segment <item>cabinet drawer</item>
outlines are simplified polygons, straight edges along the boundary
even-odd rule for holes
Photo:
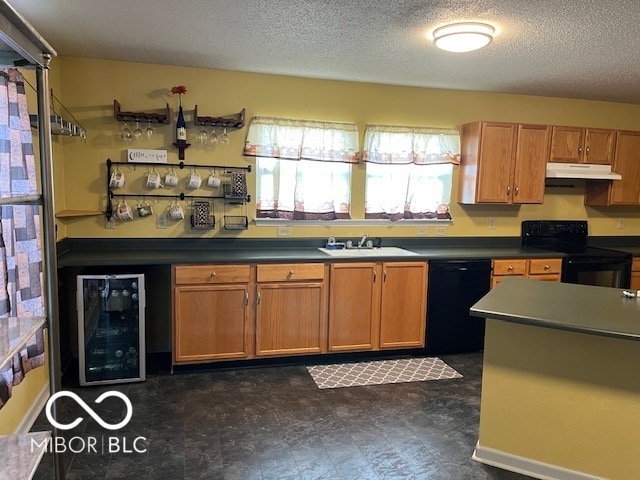
[[[505,259],[503,260],[493,260],[493,275],[523,275],[526,273],[527,259]]]
[[[257,266],[257,282],[264,282],[297,281],[300,280],[324,280],[324,263],[294,263],[292,264],[266,264]]]
[[[557,274],[561,272],[562,260],[563,259],[557,258],[553,259],[530,259],[529,275],[550,274]]]
[[[632,271],[637,272],[635,271],[640,271],[640,257],[635,257],[633,260],[632,267]]]
[[[250,265],[225,265],[184,265],[175,267],[175,284],[201,284],[224,283],[247,283],[250,279]]]

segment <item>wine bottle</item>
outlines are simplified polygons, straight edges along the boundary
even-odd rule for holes
[[[186,123],[184,118],[183,109],[180,104],[178,116],[176,123],[176,139],[177,143],[186,143],[187,139],[186,130]]]

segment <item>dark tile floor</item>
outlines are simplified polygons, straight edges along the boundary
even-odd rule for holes
[[[125,393],[133,403],[133,416],[128,425],[118,432],[107,432],[71,399],[58,399],[59,417],[69,422],[80,416],[85,419],[78,427],[65,433],[65,438],[77,437],[67,445],[81,452],[64,454],[67,479],[194,479],[265,480],[310,479],[347,480],[524,480],[528,477],[485,466],[470,459],[477,439],[482,355],[478,353],[440,356],[464,376],[459,379],[322,390],[317,389],[304,366],[298,365],[170,374],[164,368],[150,375],[145,382],[97,387],[64,387],[77,392],[106,422],[115,423],[125,416],[122,400],[111,398],[98,405],[93,402],[103,392],[116,389]],[[101,438],[115,436],[128,440],[127,449],[131,450],[135,437],[146,437],[135,445],[146,453],[105,452],[87,453],[82,444],[90,437]],[[34,478],[38,480],[53,478],[51,454],[46,454]],[[49,429],[46,417],[42,414],[32,430]]]

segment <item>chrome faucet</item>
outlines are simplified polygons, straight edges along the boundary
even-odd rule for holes
[[[364,234],[358,243],[358,248],[363,248],[365,245],[368,238],[368,234]]]

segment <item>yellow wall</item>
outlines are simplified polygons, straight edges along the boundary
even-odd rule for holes
[[[365,124],[372,123],[456,127],[466,122],[481,120],[558,124],[640,130],[640,105],[632,105],[567,99],[443,90],[311,79],[205,69],[64,57],[57,63],[63,101],[88,130],[89,140],[85,145],[76,138],[61,138],[62,160],[64,187],[57,192],[58,209],[105,209],[106,158],[123,162],[127,147],[169,150],[169,161],[177,161],[177,152],[170,144],[174,141],[173,125],[159,126],[155,141],[126,145],[119,140],[119,123],[113,118],[113,100],[117,99],[125,111],[161,111],[166,103],[170,104],[174,121],[178,98],[168,92],[172,86],[185,85],[189,91],[183,98],[188,124],[197,103],[200,115],[221,116],[247,109],[247,116],[260,115],[357,122],[363,138]],[[522,219],[589,219],[592,235],[640,235],[640,208],[591,208],[583,206],[583,187],[570,189],[548,189],[544,204],[536,206],[461,206],[452,201],[453,224],[448,228],[448,236],[518,236]],[[222,237],[227,236],[268,237],[277,235],[275,227],[257,227],[253,224],[244,232],[229,233],[218,227],[213,231],[193,232],[184,223],[156,230],[154,217],[142,218],[107,231],[102,216],[59,221],[68,237]],[[254,160],[240,156],[247,128],[231,133],[231,145],[210,151],[195,144],[195,131],[192,126],[190,140],[194,145],[186,152],[188,164],[254,165]],[[360,235],[364,229],[360,227],[292,227],[292,236]],[[364,209],[364,166],[356,166],[353,173],[352,218],[362,218]],[[384,236],[414,236],[416,227],[367,227],[368,234]],[[145,169],[126,172],[140,188]],[[494,231],[487,228],[488,217],[497,217],[497,227]],[[248,179],[250,193],[255,191],[255,172]],[[617,229],[618,218],[625,218],[625,230]],[[167,201],[155,206],[156,212],[167,207]],[[250,203],[248,215],[253,218],[254,205]],[[219,219],[222,205],[216,204]],[[457,198],[455,186],[452,199]]]
[[[633,341],[517,324],[487,318],[485,342],[479,440],[479,446],[540,462],[613,480],[637,479],[640,468],[638,445],[640,441],[640,377],[637,373],[637,366],[640,362],[640,345]]]

